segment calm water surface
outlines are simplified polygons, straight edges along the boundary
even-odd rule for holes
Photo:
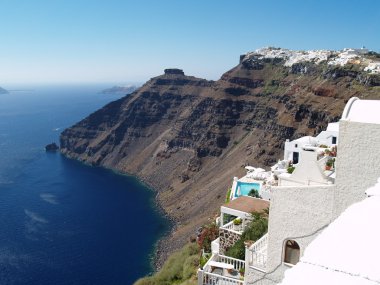
[[[132,284],[138,278],[150,272],[150,257],[155,243],[168,229],[167,223],[153,206],[153,193],[132,177],[122,176],[103,169],[90,167],[68,159],[57,153],[45,153],[44,146],[53,141],[57,142],[61,131],[105,104],[121,96],[98,94],[100,86],[75,87],[36,87],[35,91],[17,92],[0,96],[0,279],[0,284],[54,284]]]

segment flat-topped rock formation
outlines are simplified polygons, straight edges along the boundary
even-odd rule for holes
[[[175,75],[185,75],[183,71],[184,70],[173,68],[169,69],[165,69],[164,72],[165,74],[170,75],[168,74]]]

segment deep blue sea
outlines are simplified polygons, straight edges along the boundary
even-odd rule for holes
[[[127,285],[151,271],[151,256],[156,242],[168,230],[168,223],[160,214],[154,205],[154,193],[140,183],[135,178],[116,174],[108,170],[86,166],[76,161],[70,160],[57,153],[45,153],[44,146],[52,141],[58,142],[60,132],[107,103],[117,99],[122,96],[98,93],[102,88],[110,86],[55,86],[53,87],[34,87],[34,91],[16,92],[0,96],[0,285],[14,284],[43,285],[76,284],[107,285],[120,284]]]

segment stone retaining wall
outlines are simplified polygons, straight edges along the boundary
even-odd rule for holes
[[[219,253],[223,255],[225,254],[225,251],[233,245],[241,238],[241,234],[234,232],[231,231],[226,229],[220,228],[219,231],[220,238],[219,245]]]

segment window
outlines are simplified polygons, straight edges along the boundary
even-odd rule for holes
[[[284,262],[289,264],[293,264],[294,265],[298,263],[300,256],[300,248],[297,242],[293,240],[287,240],[285,244],[284,255]]]
[[[337,137],[333,136],[332,139],[332,144],[336,144],[337,142]]]
[[[295,148],[299,147],[298,146],[298,144],[295,144]]]
[[[293,164],[297,164],[299,161],[299,152],[293,152]]]

